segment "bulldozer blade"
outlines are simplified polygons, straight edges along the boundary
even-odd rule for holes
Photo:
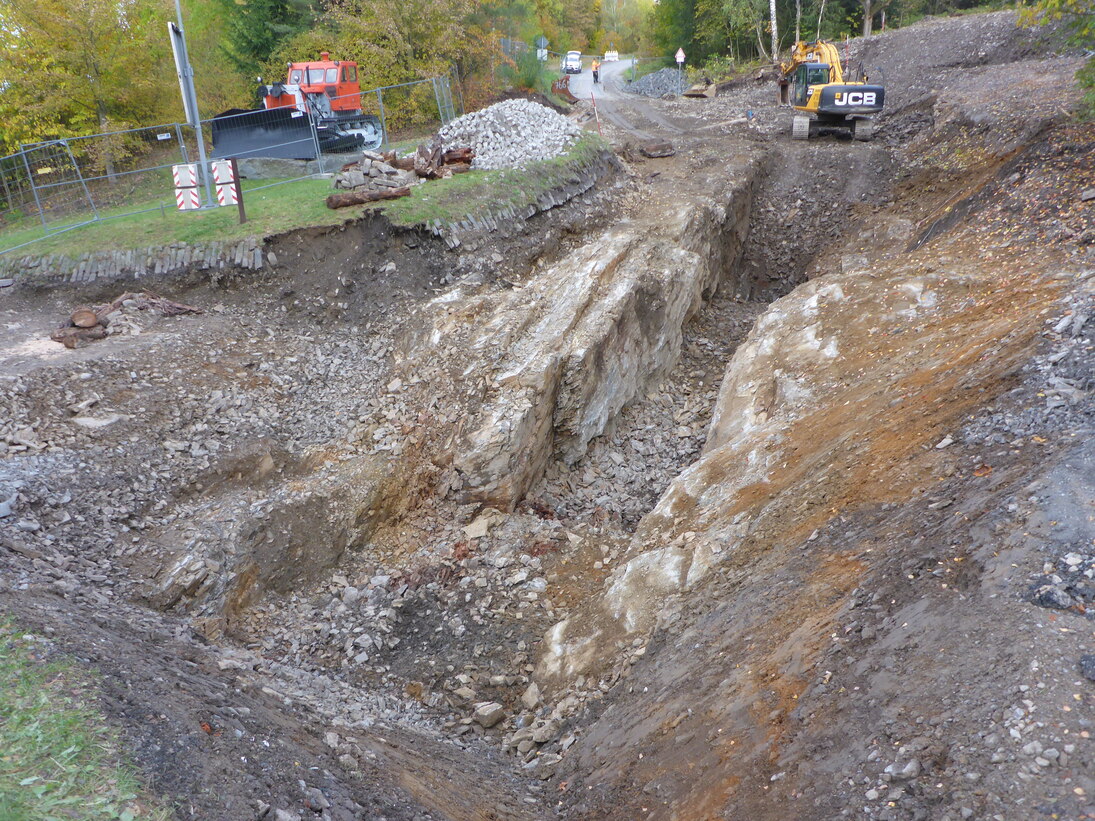
[[[316,141],[311,121],[307,115],[292,108],[285,107],[266,110],[245,111],[236,109],[230,110],[216,116],[212,123],[213,159],[231,158],[270,157],[276,158],[308,160],[316,158]]]

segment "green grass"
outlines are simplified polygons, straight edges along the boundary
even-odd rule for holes
[[[331,191],[330,179],[300,179],[249,193],[250,189],[273,182],[267,180],[243,181],[244,200],[249,222],[240,226],[235,206],[197,212],[180,212],[175,209],[173,200],[159,211],[157,201],[148,201],[135,207],[157,207],[155,211],[119,216],[135,208],[134,202],[99,211],[102,220],[46,237],[41,226],[29,220],[0,232],[0,250],[35,240],[39,240],[17,252],[38,255],[61,253],[71,256],[93,251],[138,249],[162,246],[177,242],[195,243],[276,233],[298,227],[337,224],[345,220],[347,215],[326,209],[325,198]]]
[[[330,179],[302,179],[252,192],[248,190],[269,181],[244,181],[244,200],[249,222],[239,226],[235,207],[196,212],[180,212],[171,207],[138,214],[122,215],[135,207],[132,203],[99,212],[108,218],[43,238],[41,226],[29,222],[0,232],[0,248],[8,248],[35,239],[39,240],[14,253],[40,255],[59,253],[72,257],[88,252],[152,248],[182,242],[189,244],[275,234],[296,228],[339,224],[360,214],[355,210],[329,210],[324,201],[331,190]],[[566,182],[580,165],[591,160],[605,145],[594,135],[587,135],[562,157],[533,164],[526,168],[497,171],[473,171],[411,188],[411,196],[379,206],[396,224],[411,225],[435,221],[450,222],[490,211],[496,212],[509,205],[525,208],[544,192]],[[405,148],[416,146],[418,141],[409,141]]]
[[[1076,78],[1084,92],[1076,113],[1078,118],[1082,121],[1095,121],[1095,56],[1092,56],[1076,74]]]
[[[766,64],[761,59],[752,59],[744,61],[736,61],[727,56],[718,56],[710,59],[700,68],[690,68],[686,70],[691,82],[698,82],[700,78],[707,78],[716,84],[751,75]]]
[[[902,11],[891,21],[887,19],[887,29],[893,29],[907,27],[924,19],[934,17],[942,18],[985,14],[1015,8],[1016,4],[1007,0],[988,0],[988,1],[968,8],[958,9],[942,9],[936,12],[921,10]],[[881,33],[876,29],[875,34]]]
[[[539,60],[535,51],[529,50],[519,56],[512,64],[504,65],[501,71],[502,75],[512,87],[523,90],[545,93],[549,92],[553,80],[557,75],[556,71],[546,63]]]
[[[381,209],[393,223],[406,226],[427,223],[437,220],[446,223],[502,210],[510,205],[520,210],[536,201],[543,193],[568,181],[580,167],[592,161],[608,145],[594,134],[584,136],[563,156],[534,163],[523,169],[509,169],[489,171],[475,170],[411,188],[411,196],[381,204]]]
[[[117,736],[107,726],[105,717],[89,706],[94,697],[88,677],[66,663],[46,663],[41,660],[37,643],[27,639],[9,622],[0,622],[0,818],[4,821],[45,821],[67,819],[134,821],[138,819],[166,820],[171,815],[165,808],[141,796],[141,787],[132,769],[122,764]]]

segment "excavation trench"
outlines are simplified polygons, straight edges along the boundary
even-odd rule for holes
[[[726,136],[686,146],[676,159],[639,165],[631,183],[605,182],[501,237],[482,237],[452,253],[433,235],[395,231],[378,219],[281,238],[282,268],[262,281],[199,283],[172,295],[210,308],[205,316],[147,324],[143,335],[38,361],[24,352],[0,405],[19,425],[16,458],[0,459],[0,481],[19,480],[17,528],[0,532],[0,555],[14,582],[2,595],[26,625],[106,672],[110,713],[162,790],[195,818],[249,817],[255,807],[314,807],[312,786],[327,793],[333,817],[571,818],[834,817],[853,812],[886,819],[893,801],[917,818],[968,806],[984,818],[1049,794],[1080,770],[1063,762],[1024,786],[1021,760],[999,759],[987,732],[1007,741],[1019,681],[1042,711],[1023,720],[1024,745],[1044,710],[1075,701],[1081,612],[1030,616],[1029,573],[1046,573],[1043,541],[1068,558],[1090,534],[1061,536],[1021,518],[1039,504],[1031,478],[1057,467],[1077,435],[1089,378],[1090,252],[1061,237],[1089,237],[1090,133],[1066,128],[1012,166],[954,152],[925,132],[919,160],[903,147],[892,154],[914,174],[888,198],[894,160],[885,145],[774,143],[764,123],[733,125],[725,103]],[[998,130],[1005,159],[1030,100],[1010,96]],[[1043,667],[1049,697],[1000,670],[1031,671],[1053,641],[1064,650]],[[1064,88],[1076,66],[1026,67],[1045,88]],[[958,80],[1014,85],[1011,73],[962,71]],[[949,121],[958,138],[983,135],[983,123],[962,116]],[[926,112],[895,110],[901,140]],[[923,775],[891,794],[914,755]],[[992,34],[995,16],[955,23]],[[148,577],[143,591],[165,614],[129,601]],[[970,84],[969,108],[996,99]]]
[[[760,167],[757,155],[741,155],[720,164],[719,176],[688,173],[684,190],[658,210],[642,209],[590,236],[570,253],[513,273],[509,288],[458,284],[417,305],[390,344],[391,358],[372,378],[382,389],[367,399],[346,441],[333,440],[289,462],[265,445],[222,472],[247,479],[262,495],[238,493],[239,483],[206,480],[208,491],[186,499],[180,526],[160,534],[165,558],[149,595],[155,604],[194,613],[210,635],[233,630],[234,622],[267,591],[284,594],[316,583],[348,556],[380,566],[426,564],[450,553],[458,539],[443,537],[413,550],[398,546],[408,532],[436,530],[430,521],[439,511],[484,506],[512,513],[532,490],[565,508],[566,481],[558,478],[582,464],[591,446],[619,462],[620,455],[605,449],[605,441],[628,433],[617,424],[624,409],[649,395],[654,396],[681,359],[685,330],[714,298],[734,325],[729,331],[711,325],[684,354],[702,372],[701,391],[683,390],[686,403],[674,409],[672,460],[656,466],[663,479],[651,478],[649,465],[627,471],[630,482],[644,485],[638,503],[608,504],[608,512],[633,525],[671,477],[699,450],[720,364],[758,310],[733,300],[738,265],[748,232]],[[636,457],[661,448],[631,445]]]
[[[527,723],[549,706],[532,684],[557,701],[613,682],[610,654],[575,652],[574,619],[631,556],[634,533],[676,477],[701,458],[726,365],[767,303],[741,294],[771,294],[773,282],[794,283],[809,255],[749,234],[777,223],[788,180],[845,148],[819,147],[788,170],[753,145],[731,153],[719,144],[678,161],[650,164],[655,183],[605,181],[503,237],[480,237],[476,252],[452,253],[435,235],[394,229],[379,217],[278,239],[283,270],[266,282],[195,283],[178,296],[203,304],[226,303],[225,334],[241,342],[183,375],[154,373],[146,377],[210,386],[209,398],[185,396],[180,407],[160,410],[171,462],[152,460],[152,480],[175,477],[174,491],[160,495],[154,526],[143,524],[143,549],[120,552],[145,600],[183,621],[220,650],[230,671],[314,711],[320,720],[367,741],[372,722],[442,733],[468,756],[525,741],[468,719],[475,704],[490,700]],[[438,802],[429,777],[402,781],[415,800],[449,817],[475,817],[471,804]],[[803,197],[804,246],[829,237],[833,226],[810,212],[832,204]],[[206,432],[218,413],[234,418],[248,416],[219,451]],[[535,759],[538,779],[551,777],[551,755]],[[404,769],[434,770],[409,752]],[[543,661],[564,650],[568,660],[554,669]],[[770,260],[780,271],[760,282]]]

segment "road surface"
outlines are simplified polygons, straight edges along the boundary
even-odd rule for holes
[[[594,87],[591,70],[586,69],[579,75],[570,75],[569,87],[572,94],[582,100],[589,101],[592,96],[596,103],[600,117],[610,122],[615,126],[641,139],[655,139],[659,133],[681,133],[681,128],[648,105],[642,96],[628,93],[622,90],[630,76],[631,58],[615,62],[601,63],[601,82]]]
[[[619,98],[623,93],[616,88],[617,80],[621,86],[625,81],[633,61],[628,59],[607,63],[601,63],[601,82],[594,89],[591,70],[586,67],[580,75],[570,75],[570,88],[572,95],[588,101],[592,92],[600,105],[602,98]]]

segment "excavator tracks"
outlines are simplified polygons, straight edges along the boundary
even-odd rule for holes
[[[873,136],[873,120],[869,118],[862,118],[854,121],[852,132],[853,138],[858,141],[870,141]]]

